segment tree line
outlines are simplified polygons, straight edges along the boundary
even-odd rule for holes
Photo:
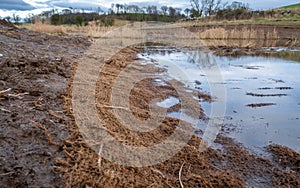
[[[44,23],[47,22],[56,25],[66,24],[87,25],[91,21],[96,21],[98,24],[106,26],[113,25],[115,19],[127,20],[132,21],[152,21],[173,22],[179,19],[185,18],[187,16],[183,13],[181,8],[177,8],[170,6],[165,6],[159,7],[151,5],[144,7],[140,7],[136,5],[132,5],[120,4],[116,3],[111,5],[111,6],[106,13],[99,7],[93,11],[88,11],[81,9],[73,9],[72,7],[59,11],[56,9],[45,11],[40,14],[36,15],[30,14],[23,20],[27,23],[31,23],[40,22]],[[17,22],[21,19],[15,20],[17,19],[5,18],[9,21]]]
[[[207,17],[219,20],[226,20],[249,19],[255,17],[261,17],[272,16],[275,14],[274,10],[270,11],[251,11],[248,5],[244,3],[235,1],[230,4],[221,0],[190,0],[190,8],[183,9],[170,6],[164,6],[158,7],[154,5],[150,5],[141,7],[137,5],[131,5],[115,3],[112,3],[110,8],[105,13],[100,6],[93,10],[87,11],[83,9],[77,9],[70,7],[59,11],[56,9],[45,11],[38,15],[29,14],[24,21],[28,23],[34,23],[38,21],[50,23],[54,25],[67,24],[86,25],[91,21],[96,21],[96,23],[102,26],[108,26],[113,25],[115,20],[117,19],[133,21],[150,21],[173,22],[181,19],[186,20],[197,18],[207,18]],[[12,21],[18,23],[21,19],[18,15],[14,14],[13,17],[6,17],[7,21]]]

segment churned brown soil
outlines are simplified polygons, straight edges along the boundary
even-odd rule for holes
[[[56,187],[63,185],[64,181],[61,175],[52,168],[57,158],[66,158],[63,150],[64,140],[68,138],[69,133],[68,124],[70,117],[66,116],[63,97],[68,89],[68,83],[72,75],[72,62],[76,61],[88,47],[90,43],[87,39],[78,37],[61,37],[51,36],[23,29],[18,29],[10,23],[1,20],[0,31],[0,127],[0,187],[27,187],[31,186]]]
[[[286,186],[295,187],[299,186],[299,174],[295,171],[286,171],[279,167],[276,159],[267,159],[251,154],[244,148],[231,139],[219,135],[215,143],[220,144],[222,149],[215,149],[209,148],[203,152],[199,152],[199,145],[201,140],[199,137],[193,136],[187,145],[176,155],[165,162],[149,167],[138,168],[134,167],[126,167],[115,164],[99,156],[84,143],[77,128],[73,126],[74,130],[73,135],[68,139],[66,147],[67,155],[67,161],[61,161],[60,170],[66,179],[69,187],[77,186],[104,187],[180,187],[180,180],[185,187],[255,187],[259,186],[266,187]],[[135,55],[140,50],[136,49],[125,49],[114,56],[110,60],[101,71],[98,82],[97,95],[98,112],[106,127],[116,139],[125,144],[137,146],[150,146],[157,143],[158,140],[163,140],[171,134],[178,123],[178,120],[173,118],[166,118],[158,129],[152,132],[142,133],[132,132],[119,122],[114,115],[112,109],[106,107],[111,107],[111,103],[112,87],[116,78],[123,69],[137,59]],[[159,97],[163,99],[169,96],[177,96],[176,92],[170,85],[158,86],[153,86],[153,81],[147,78],[135,86],[132,90],[130,102],[132,111],[135,116],[141,119],[147,119],[149,112],[148,106],[151,99]],[[147,65],[143,69],[140,65],[136,65],[134,69],[143,70],[158,69]],[[179,109],[175,107],[169,110],[175,111]],[[287,148],[282,147],[284,152]],[[300,155],[295,152],[298,157]]]
[[[103,158],[90,148],[82,137],[73,117],[71,101],[72,82],[78,60],[92,43],[85,38],[50,36],[14,27],[8,23],[2,21],[0,27],[0,55],[0,86],[0,187],[178,187],[182,186],[188,187],[300,187],[299,159],[300,154],[285,147],[279,146],[271,146],[266,149],[273,155],[268,158],[249,153],[246,149],[232,140],[219,134],[215,143],[219,145],[218,149],[209,148],[203,152],[198,151],[201,138],[193,136],[187,145],[177,154],[165,162],[153,166],[140,168],[117,165]],[[98,83],[96,100],[99,117],[105,121],[105,126],[116,139],[128,145],[147,146],[155,144],[162,140],[172,133],[178,123],[177,118],[166,118],[158,128],[152,132],[140,134],[126,129],[114,116],[111,109],[106,107],[111,105],[111,87],[119,72],[137,59],[136,54],[140,50],[127,48],[112,57],[100,74]],[[140,119],[147,119],[149,115],[149,104],[151,99],[159,97],[163,99],[169,96],[179,96],[171,85],[155,86],[150,78],[138,83],[132,90],[130,101],[130,109],[135,116]],[[199,93],[198,97],[210,100],[209,96]],[[169,109],[171,111],[178,111],[180,104]],[[162,71],[149,66],[146,70]],[[135,65],[142,71],[142,67],[147,65]],[[205,119],[205,114],[200,114],[201,118]]]

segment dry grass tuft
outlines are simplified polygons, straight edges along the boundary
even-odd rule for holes
[[[71,35],[78,35],[87,37],[92,38],[99,38],[103,36],[106,33],[114,29],[115,28],[114,26],[110,27],[99,26],[92,24],[93,25],[83,26],[64,26],[65,28],[66,33],[70,34]]]
[[[91,38],[99,38],[109,31],[115,28],[116,27],[108,27],[98,26],[94,24],[91,24],[87,26],[64,25],[55,26],[55,25],[48,24],[44,24],[40,22],[37,22],[37,23],[29,25],[23,26],[21,27],[31,30],[35,31],[49,34],[54,35],[76,35],[83,36]]]
[[[40,22],[37,22],[37,23],[29,25],[23,26],[21,26],[27,29],[43,33],[59,35],[64,35],[66,34],[65,27],[63,26],[57,26],[48,24],[44,24]]]

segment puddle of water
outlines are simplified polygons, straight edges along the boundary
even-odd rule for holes
[[[178,98],[171,96],[162,101],[158,102],[157,103],[156,105],[160,107],[166,108],[170,108],[175,105],[179,103],[180,102]]]
[[[296,61],[285,60],[277,58],[255,57],[242,57],[238,58],[226,57],[217,57],[210,54],[200,54],[201,64],[195,62],[190,54],[177,51],[169,51],[166,53],[161,53],[163,48],[152,53],[143,53],[142,55],[145,59],[149,59],[154,65],[166,68],[169,76],[184,83],[187,88],[199,90],[201,92],[210,93],[210,86],[224,84],[227,89],[226,112],[225,117],[224,124],[237,126],[238,128],[228,133],[224,133],[240,142],[250,149],[256,150],[270,144],[277,144],[284,145],[300,152],[300,142],[299,138],[300,132],[300,107],[299,103],[300,85],[300,63]],[[211,81],[208,83],[206,75],[203,71],[203,67],[209,67],[210,61],[216,61],[220,68],[224,81],[223,83]],[[206,114],[210,117],[212,103],[201,102],[199,102],[204,109]],[[199,129],[205,130],[205,126],[199,125]],[[174,103],[174,99],[170,99],[170,105]],[[188,122],[189,118],[180,117]],[[168,114],[177,118],[176,114]]]
[[[154,84],[157,86],[167,86],[168,85],[166,81],[158,78],[154,80]]]

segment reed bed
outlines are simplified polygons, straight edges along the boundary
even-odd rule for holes
[[[235,46],[242,47],[270,47],[275,45],[279,38],[278,32],[277,32],[275,28],[272,32],[267,32],[261,29],[251,29],[244,27],[246,28],[238,29],[226,29],[219,27],[215,28],[213,28],[205,30],[206,31],[199,32],[196,34],[199,38],[205,42],[207,46],[226,46],[231,47]]]
[[[33,24],[22,26],[24,28],[35,31],[49,34],[54,35],[76,35],[88,37],[93,38],[99,38],[109,31],[115,28],[114,26],[110,27],[98,26],[95,24],[91,24],[86,26],[66,25],[55,25],[39,23],[34,23],[36,24]]]

